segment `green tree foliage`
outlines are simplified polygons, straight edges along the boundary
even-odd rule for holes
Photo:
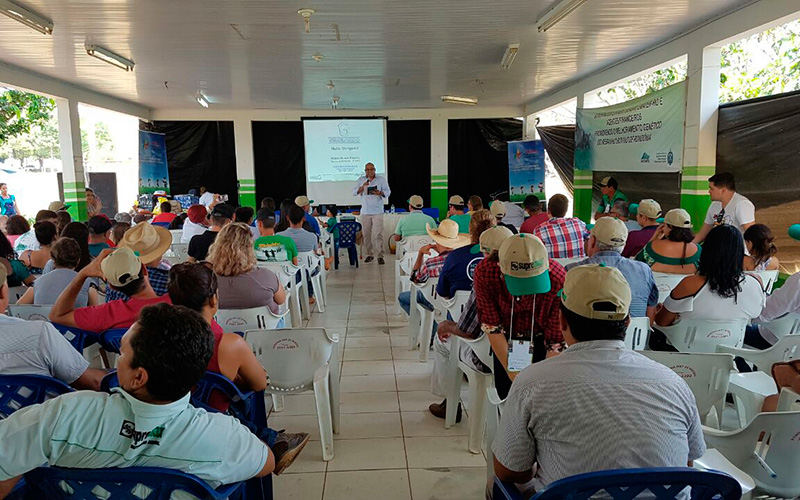
[[[687,71],[687,62],[684,60],[673,65],[630,80],[620,85],[607,89],[596,94],[599,99],[609,105],[615,104],[643,96],[650,93],[657,91],[686,79]]]
[[[55,107],[55,103],[52,99],[42,96],[11,89],[6,89],[0,95],[0,146],[9,140],[21,134],[28,133],[33,126],[41,125],[51,118],[51,113]]]

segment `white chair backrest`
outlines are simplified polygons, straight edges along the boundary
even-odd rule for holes
[[[586,259],[586,257],[575,257],[571,258],[559,258],[553,259],[565,267],[570,264],[582,261]]]
[[[288,266],[286,262],[276,262],[258,261],[257,266],[261,268],[265,268],[274,272],[278,277],[283,286],[285,287],[293,285],[294,281],[293,279],[297,271],[293,266]]]
[[[305,267],[311,271],[317,268],[321,263],[321,258],[312,251],[307,251],[305,252],[298,252],[298,263],[301,267]]]
[[[284,314],[275,315],[266,305],[260,307],[241,309],[222,309],[218,310],[214,318],[226,333],[245,332],[249,330],[268,329],[274,329]]]
[[[793,335],[800,334],[800,313],[793,312],[764,324],[776,337],[780,338],[787,335]]]
[[[626,347],[632,350],[640,351],[646,349],[648,339],[649,335],[650,321],[648,317],[632,317],[626,332],[625,343]]]
[[[785,387],[780,389],[779,400],[777,407],[777,411],[796,411],[800,410],[800,394],[787,387]]]
[[[13,317],[31,321],[44,321],[49,322],[49,315],[53,305],[9,305],[7,308],[8,315]]]
[[[491,369],[493,366],[493,359],[491,353],[491,347],[488,336],[482,332],[481,336],[474,340],[470,340],[459,337],[459,340],[467,343],[484,365]],[[459,355],[457,352],[455,355]]]
[[[765,270],[763,271],[747,271],[747,273],[758,277],[762,283],[762,287],[766,294],[771,294],[775,284],[777,282],[779,275],[779,270]]]
[[[9,298],[10,302],[15,302],[24,295],[28,288],[27,286],[21,285],[22,286],[9,287]]]
[[[728,352],[734,355],[741,356],[747,361],[756,365],[760,371],[770,374],[772,365],[779,362],[785,362],[800,359],[800,335],[791,335],[780,338],[772,347],[764,350],[752,349],[726,349],[725,345],[718,348],[718,352]]]
[[[691,390],[695,397],[700,415],[703,422],[712,408],[716,408],[718,421],[721,421],[722,413],[729,384],[730,372],[734,367],[733,356],[729,354],[689,353],[660,352],[656,351],[644,351],[640,353],[668,367],[685,381]]]
[[[180,244],[183,232],[182,230],[170,230],[170,232],[172,236],[172,243],[175,244]]]
[[[454,322],[458,323],[461,315],[472,292],[469,291],[460,290],[456,292],[455,297],[447,300],[443,299],[441,300],[446,310],[450,315]]]
[[[682,319],[675,325],[668,327],[660,327],[661,331],[665,334],[675,348],[680,352],[705,353],[715,353],[717,345],[727,345],[735,347],[742,347],[747,320],[716,321],[697,319]]]
[[[432,305],[436,305],[437,299],[436,288],[438,284],[438,277],[432,277],[427,279],[425,283],[421,284],[413,283],[412,294],[414,289],[421,291],[423,295]]]
[[[170,248],[169,252],[172,258],[178,263],[184,262],[188,260],[188,243],[173,243]]]
[[[418,254],[415,252],[407,252],[398,260],[398,264],[402,275],[410,275],[411,273]]]
[[[433,239],[426,235],[420,235],[418,236],[410,236],[402,240],[401,240],[403,251],[406,253],[411,253],[416,256],[419,249],[423,246],[433,243]]]
[[[293,328],[277,330],[251,330],[246,332],[245,339],[261,364],[268,369],[270,380],[269,392],[295,392],[312,389],[316,371],[332,361],[337,363],[338,337],[330,334],[323,328]]]
[[[653,277],[659,292],[659,302],[663,303],[664,301],[675,287],[688,275],[680,274],[672,274],[668,273],[654,272]]]

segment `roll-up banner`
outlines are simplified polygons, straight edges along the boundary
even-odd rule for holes
[[[148,132],[139,130],[139,194],[151,194],[159,190],[165,191],[167,195],[170,194],[170,189],[167,158],[165,140],[165,135],[160,133]]]
[[[526,197],[533,194],[541,200],[545,200],[544,183],[545,166],[544,159],[544,150],[542,142],[538,140],[530,141],[508,141],[509,183],[509,198],[511,202],[516,203],[524,202]]]

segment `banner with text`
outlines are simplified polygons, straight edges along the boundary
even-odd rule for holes
[[[542,142],[538,140],[530,141],[508,141],[509,187],[509,198],[511,202],[523,202],[528,195],[534,194],[541,200],[545,200],[544,183],[545,166],[544,159],[544,150]]]
[[[151,194],[158,190],[162,190],[170,194],[168,167],[165,140],[165,135],[160,133],[148,132],[139,130],[139,194]]]
[[[575,147],[574,166],[580,170],[617,171],[680,172],[683,164],[684,129],[686,102],[686,82],[682,82],[656,92],[619,104],[601,108],[577,109],[576,116]]]

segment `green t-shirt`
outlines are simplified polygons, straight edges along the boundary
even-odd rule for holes
[[[257,259],[261,261],[289,262],[299,255],[295,242],[290,238],[279,235],[272,235],[270,236],[262,236],[257,239],[254,244]]]
[[[453,215],[448,218],[458,223],[459,227],[459,233],[469,233],[469,227],[471,218],[471,214],[456,214],[458,215]]]
[[[327,228],[326,228],[329,233],[333,235],[335,241],[338,241],[340,236],[338,227],[335,226],[338,222],[337,217],[330,217],[327,222]]]
[[[395,234],[404,238],[412,236],[420,236],[428,234],[426,228],[428,224],[434,230],[437,226],[435,220],[429,216],[420,211],[414,211],[407,215],[400,217],[395,229]]]
[[[28,268],[20,261],[16,259],[9,260],[12,268],[12,273],[7,278],[8,286],[21,286],[23,283],[31,274]]]
[[[597,212],[602,213],[609,213],[615,201],[620,200],[628,202],[628,200],[626,195],[620,191],[616,191],[612,199],[610,201],[607,195],[603,195],[600,205],[598,207]]]

